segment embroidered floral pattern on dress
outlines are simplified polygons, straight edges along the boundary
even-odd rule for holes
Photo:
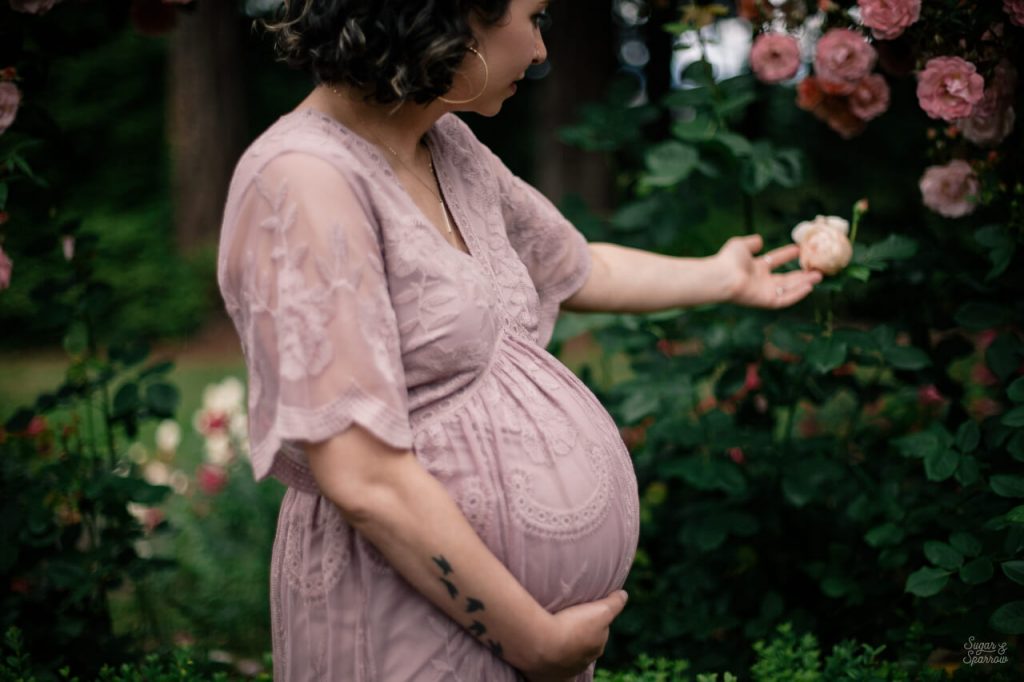
[[[637,543],[638,505],[631,463],[615,424],[587,387],[545,350],[561,303],[584,284],[591,267],[586,241],[542,194],[513,175],[454,114],[443,116],[427,134],[441,189],[471,255],[453,248],[411,200],[378,148],[327,116],[309,108],[283,117],[254,143],[238,163],[226,206],[218,263],[218,283],[241,340],[249,374],[250,439],[255,476],[274,475],[290,487],[282,503],[271,565],[271,611],[276,679],[290,682],[307,679],[367,682],[407,679],[514,681],[521,677],[451,620],[433,629],[423,614],[437,612],[397,574],[377,548],[350,527],[316,487],[302,446],[328,439],[356,423],[393,448],[413,450],[418,460],[446,489],[480,537],[547,609],[602,597],[624,582]],[[591,680],[592,669],[576,679]]]

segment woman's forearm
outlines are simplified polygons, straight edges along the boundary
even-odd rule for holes
[[[591,274],[580,290],[562,304],[563,309],[584,312],[645,312],[727,301],[735,284],[727,276],[727,271],[715,257],[695,258],[673,257],[609,243],[591,243],[589,247],[592,260]]]
[[[311,467],[325,497],[337,504],[354,529],[368,539],[415,589],[478,639],[481,644],[514,667],[528,672],[544,662],[545,637],[552,618],[486,547],[442,485],[420,465],[411,452],[389,449],[360,428],[354,426],[332,441],[307,448]]]

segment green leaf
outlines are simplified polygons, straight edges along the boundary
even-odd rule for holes
[[[963,554],[967,556],[976,557],[981,553],[983,547],[981,542],[971,533],[964,531],[956,531],[950,535],[950,545]]]
[[[749,156],[752,151],[752,145],[748,139],[735,133],[727,131],[722,131],[717,134],[712,141],[725,147],[733,157],[742,157]]]
[[[1012,333],[1005,333],[998,336],[988,347],[985,352],[985,359],[989,367],[1001,381],[1007,382],[1016,370],[1024,356],[1024,345]]]
[[[1007,452],[1016,460],[1019,461],[1024,462],[1024,431],[1018,431],[1012,435],[1006,445]]]
[[[116,393],[113,402],[113,409],[115,414],[120,415],[135,412],[138,408],[140,403],[139,386],[134,382],[128,382],[120,387]]]
[[[925,368],[931,364],[930,358],[921,350],[916,348],[904,346],[891,346],[884,349],[883,354],[888,363],[897,369],[910,370],[917,370]]]
[[[1000,474],[991,476],[990,483],[991,489],[997,494],[1004,497],[1024,497],[1024,476],[1005,474]]]
[[[808,363],[816,372],[824,374],[842,365],[847,356],[848,349],[846,343],[838,342],[833,337],[820,337],[813,340],[807,350],[806,359]]]
[[[1005,519],[1008,521],[1013,523],[1024,524],[1024,504],[1016,507],[1006,514]]]
[[[1015,601],[1004,604],[995,611],[990,618],[989,623],[994,629],[1006,634],[1024,634],[1024,601]]]
[[[961,424],[957,431],[955,443],[960,452],[967,454],[975,450],[980,442],[981,432],[977,423],[971,419]]]
[[[893,523],[888,522],[874,528],[867,532],[864,536],[866,543],[874,548],[897,545],[904,537],[904,532],[901,527]]]
[[[1001,423],[1007,426],[1017,428],[1024,427],[1024,405],[1019,405],[1004,414],[1001,419]]]
[[[863,265],[855,264],[847,267],[844,272],[849,277],[866,283],[870,278],[871,274],[871,270]]]
[[[672,127],[672,133],[679,139],[685,142],[698,142],[707,141],[713,138],[719,130],[719,126],[715,119],[706,114],[699,114],[692,120],[688,121],[680,120],[675,122]]]
[[[869,262],[903,260],[910,258],[917,253],[918,245],[913,239],[897,234],[891,234],[885,239],[870,245],[865,253],[865,257]]]
[[[958,551],[946,543],[937,541],[926,541],[923,547],[925,556],[934,564],[939,567],[948,570],[955,570],[960,568],[963,563],[963,555]]]
[[[966,328],[972,330],[980,331],[1001,325],[1010,321],[1013,316],[1011,310],[1005,306],[987,302],[976,301],[967,303],[960,307],[955,314],[955,319],[957,323]]]
[[[939,482],[948,479],[957,469],[959,462],[959,456],[955,451],[948,449],[941,449],[925,457],[925,470],[927,478],[932,481]]]
[[[85,353],[88,347],[88,333],[84,324],[75,323],[68,330],[63,339],[63,346],[68,355],[74,357],[79,356]]]
[[[980,468],[978,464],[977,458],[971,455],[964,455],[960,457],[958,466],[955,475],[956,480],[963,486],[968,486],[977,482],[980,478]]]
[[[1001,568],[1004,574],[1011,580],[1020,584],[1024,585],[1024,561],[1018,560],[1006,561],[1001,564]]]
[[[676,141],[669,141],[660,144],[648,151],[645,158],[649,173],[645,178],[651,186],[665,187],[677,184],[688,177],[695,167],[699,157],[697,151],[692,147]]]
[[[921,597],[928,597],[936,595],[946,586],[949,576],[949,572],[930,567],[924,567],[908,576],[905,586],[905,591]]]
[[[177,408],[180,398],[178,389],[173,385],[165,383],[156,383],[148,386],[146,390],[146,405],[153,414],[159,417],[172,418]]]
[[[986,557],[982,557],[970,562],[960,569],[959,576],[964,583],[971,585],[977,585],[985,582],[992,578],[994,571],[993,565],[990,559]]]
[[[892,441],[902,456],[910,458],[924,458],[939,452],[942,447],[938,435],[930,431],[920,431],[897,438]]]
[[[1015,402],[1024,402],[1024,377],[1020,377],[1010,384],[1007,389],[1007,394],[1009,398]]]
[[[986,281],[991,281],[1003,273],[1011,262],[1016,249],[1016,244],[1014,238],[1003,226],[991,225],[979,229],[975,234],[976,240],[989,251],[989,258],[992,264],[992,268],[986,276]]]
[[[0,182],[0,210],[5,210],[6,204],[8,197],[8,187],[6,182]]]
[[[625,399],[621,405],[621,411],[623,420],[627,423],[635,423],[644,417],[657,411],[659,404],[658,396],[652,390],[635,390]]]

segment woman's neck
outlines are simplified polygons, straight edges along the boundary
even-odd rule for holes
[[[369,141],[387,146],[405,160],[416,158],[419,143],[437,119],[448,110],[443,103],[438,102],[422,105],[406,102],[396,109],[394,104],[384,105],[363,99],[363,95],[349,86],[321,84],[314,89],[297,108],[313,107],[333,117],[349,129]]]

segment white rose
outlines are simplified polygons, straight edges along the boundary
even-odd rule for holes
[[[155,439],[158,450],[165,453],[172,454],[176,452],[181,440],[181,430],[179,424],[173,420],[168,419],[162,421],[157,427],[155,435]]]

